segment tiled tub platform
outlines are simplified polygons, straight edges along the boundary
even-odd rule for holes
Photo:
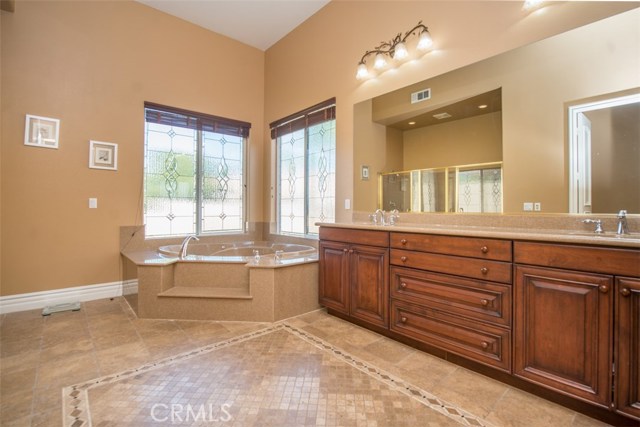
[[[122,253],[129,270],[134,270],[138,284],[137,313],[140,318],[201,320],[250,321],[273,322],[318,309],[318,265],[317,256],[277,260],[271,257],[239,262],[209,261],[192,255],[184,259],[163,257],[152,251]]]

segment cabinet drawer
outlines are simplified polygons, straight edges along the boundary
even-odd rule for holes
[[[434,309],[391,299],[391,330],[398,333],[434,346],[471,359],[477,362],[498,368],[504,371],[510,372],[511,368],[510,348],[511,344],[510,331],[505,329],[476,322],[457,317]]]
[[[633,276],[640,276],[640,250],[593,247],[527,242],[514,242],[514,249],[515,263],[536,265],[585,271],[589,272]]]
[[[355,244],[360,244],[384,247],[388,247],[389,243],[389,233],[387,232],[367,230],[358,230],[341,228],[325,227],[320,227],[319,236],[319,240],[327,240],[343,242]]]
[[[484,321],[507,327],[511,327],[511,310],[512,290],[510,285],[506,285],[486,282],[397,267],[391,267],[391,297],[431,307],[474,320]]]
[[[481,238],[461,237],[436,235],[407,233],[397,233],[393,232],[390,237],[391,247],[399,249],[414,250],[428,252],[477,258],[511,262],[512,260],[512,241]]]
[[[446,255],[435,254],[395,249],[392,249],[390,258],[391,264],[401,266],[422,269],[441,273],[445,273],[504,283],[512,283],[512,268],[510,263]]]

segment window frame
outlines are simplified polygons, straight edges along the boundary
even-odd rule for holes
[[[144,101],[144,152],[142,212],[144,222],[147,222],[145,205],[147,200],[146,190],[147,170],[147,150],[148,124],[153,123],[185,128],[195,132],[194,191],[194,233],[154,234],[148,238],[157,238],[178,237],[193,234],[200,236],[246,233],[247,229],[248,205],[248,155],[249,135],[251,123],[168,106]],[[240,229],[226,230],[203,231],[204,217],[203,192],[204,168],[204,152],[205,132],[237,137],[241,137],[241,180],[240,184],[242,209],[241,209]]]
[[[310,232],[309,221],[310,188],[309,169],[309,127],[334,120],[334,137],[335,139],[336,114],[336,97],[327,100],[295,113],[270,123],[271,137],[274,144],[274,168],[275,192],[274,196],[275,230],[276,234],[318,239],[318,233]],[[304,233],[290,232],[283,232],[281,221],[281,204],[282,188],[280,184],[281,168],[281,144],[277,141],[282,136],[291,134],[300,130],[304,130],[304,214],[303,218],[304,228]],[[334,183],[334,205],[333,218],[335,218],[335,180]],[[334,163],[334,174],[336,172]],[[336,151],[337,146],[333,146]]]

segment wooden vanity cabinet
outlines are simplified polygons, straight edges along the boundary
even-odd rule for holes
[[[389,310],[388,298],[389,292],[389,233],[385,232],[320,227],[319,256],[320,264],[319,281],[319,303],[343,314],[383,328],[388,328]]]
[[[521,378],[565,394],[637,417],[638,409],[638,345],[640,314],[638,292],[638,279],[622,276],[640,276],[640,250],[530,242],[514,242],[515,277],[514,334],[514,375]],[[612,385],[616,391],[612,396]],[[617,361],[614,366],[614,354]]]
[[[615,375],[616,381],[615,396],[617,412],[640,420],[640,279],[636,278],[618,277],[616,281],[616,327],[615,336],[616,346]]]
[[[514,375],[535,383],[605,406],[609,406],[611,395],[611,380],[613,308],[613,280],[612,276],[538,267],[522,266],[516,265],[514,347]]]
[[[320,303],[333,311],[395,339],[404,340],[438,352],[442,357],[459,356],[506,373],[506,382],[514,381],[517,386],[526,389],[548,389],[588,408],[584,412],[597,411],[604,417],[621,415],[640,421],[640,249],[543,242],[514,241],[498,239],[320,227]]]
[[[511,242],[499,240],[392,232],[390,236],[391,246],[391,309],[390,330],[397,333],[446,351],[507,372],[511,372],[511,299],[512,291]]]

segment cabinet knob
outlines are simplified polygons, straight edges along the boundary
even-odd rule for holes
[[[403,245],[406,245],[407,244],[407,240],[405,239],[401,239],[400,243]]]
[[[346,249],[343,249],[343,252],[346,253],[348,252],[348,249],[344,248]]]
[[[401,317],[400,321],[402,322],[400,323],[405,323],[407,322],[407,318],[405,317]]]
[[[631,295],[631,293],[630,289],[626,288],[622,288],[620,291],[621,294],[625,297],[627,297]]]
[[[482,306],[487,306],[489,302],[487,299],[481,299],[480,303],[481,303]]]
[[[481,252],[486,254],[489,250],[490,249],[486,246],[483,246],[480,248]]]
[[[348,252],[351,254],[354,252],[353,249],[350,249]]]
[[[400,287],[404,289],[405,287],[406,289],[407,284],[405,282],[401,282],[400,285]]]
[[[599,287],[599,291],[602,293],[607,293],[609,289],[610,288],[606,285],[600,285]]]
[[[406,256],[402,256],[401,259],[402,262],[406,262],[408,258]]]
[[[484,267],[483,266],[480,270],[480,272],[484,275],[486,275],[488,272],[489,271],[488,268]]]
[[[490,345],[488,342],[484,341],[481,343],[481,347],[484,349],[488,349]]]

